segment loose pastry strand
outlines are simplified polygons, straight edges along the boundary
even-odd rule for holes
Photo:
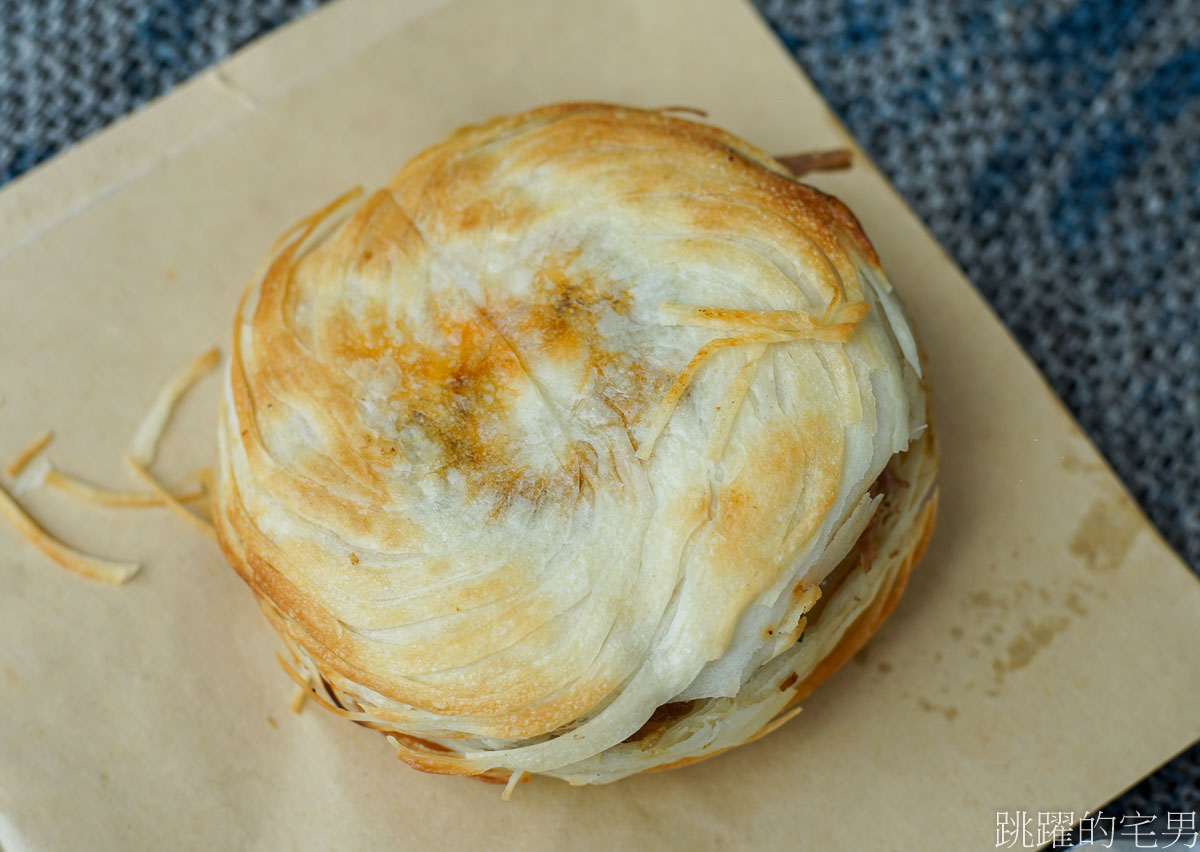
[[[121,508],[147,508],[168,505],[170,501],[156,493],[144,492],[118,491],[99,487],[51,466],[45,477],[45,483],[50,486],[80,499],[100,505]],[[168,497],[180,503],[190,503],[203,499],[209,491],[202,482],[194,487],[170,492]]]
[[[216,367],[219,361],[219,350],[212,348],[194,360],[164,386],[135,433],[129,455],[140,465],[147,467],[153,462],[159,443],[174,409],[178,402],[197,381]]]
[[[17,478],[20,474],[37,455],[41,453],[54,437],[51,430],[43,430],[5,466],[5,473],[11,478]]]
[[[805,152],[794,154],[777,156],[776,160],[790,170],[794,176],[799,177],[810,172],[817,171],[843,170],[851,167],[853,163],[851,150],[845,149],[834,149],[832,150]]]
[[[77,498],[100,505],[125,508],[145,508],[165,505],[168,501],[154,493],[118,491],[96,486],[79,477],[56,468],[50,463],[39,481]],[[5,466],[4,472],[11,478],[17,479],[49,444],[55,436],[51,430],[43,430]],[[211,489],[202,481],[194,487],[171,492],[171,497],[180,502],[187,503],[202,500]]]
[[[134,577],[141,568],[137,563],[111,561],[87,555],[69,547],[54,537],[29,516],[4,487],[0,487],[0,514],[10,522],[27,542],[64,568],[85,578],[120,586]]]
[[[802,311],[760,311],[707,307],[665,302],[658,307],[665,325],[684,325],[738,332],[743,336],[720,338],[707,342],[689,362],[663,398],[648,430],[648,438],[637,448],[636,457],[644,461],[652,456],[654,447],[695,374],[716,352],[729,347],[755,343],[769,344],[796,341],[806,339],[831,342],[846,342],[869,310],[869,303],[858,302],[842,306],[827,322],[821,322]]]
[[[190,489],[173,492],[164,487],[146,468],[146,463],[138,459],[152,460],[177,403],[196,382],[219,363],[219,351],[214,347],[191,362],[163,388],[135,434],[131,451],[124,457],[131,470],[151,489],[148,493],[116,491],[95,486],[79,478],[56,469],[45,458],[37,459],[54,437],[50,430],[42,431],[4,467],[4,473],[17,480],[17,489],[45,484],[81,499],[106,506],[139,508],[165,506],[205,534],[215,538],[215,530],[211,522],[188,510],[182,503],[200,500],[211,492],[211,470],[198,471],[199,485]],[[58,540],[36,522],[7,490],[0,486],[0,513],[26,541],[64,568],[86,578],[119,585],[131,580],[141,569],[138,563],[105,560],[77,551]],[[37,471],[29,467],[36,458],[39,462]],[[32,484],[22,482],[28,478]]]
[[[215,539],[216,535],[215,529],[211,521],[202,518],[190,511],[159,483],[157,479],[142,465],[127,454],[124,458],[126,463],[134,474],[161,499],[166,507],[190,525],[207,535]]]

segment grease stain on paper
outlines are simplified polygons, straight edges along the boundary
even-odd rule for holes
[[[1088,611],[1083,605],[1079,596],[1076,592],[1070,592],[1065,599],[1065,604],[1068,609],[1078,615],[1084,616],[1088,615]]]
[[[1042,649],[1049,645],[1053,638],[1067,627],[1069,619],[1062,615],[1056,615],[1037,621],[1026,619],[1024,623],[1024,632],[1009,643],[1006,650],[1008,655],[1003,658],[996,658],[995,663],[999,665],[999,671],[1004,672],[1016,671],[1028,665]]]
[[[16,670],[10,665],[6,663],[4,666],[4,672],[7,679],[17,688],[25,689],[25,683]]]
[[[921,709],[926,712],[938,712],[942,714],[947,721],[952,721],[958,716],[958,711],[956,707],[945,705],[940,705],[933,702],[924,697],[918,697],[918,703]]]
[[[965,625],[949,626],[950,637],[963,645],[961,653],[972,660],[982,656],[990,662],[991,684],[979,684],[988,696],[998,696],[1007,676],[1030,665],[1045,648],[1077,618],[1087,617],[1086,595],[1076,590],[1058,591],[1023,579],[1005,587],[978,589],[967,594],[967,604],[976,610],[976,617]]]
[[[1060,466],[1063,470],[1074,473],[1097,474],[1106,472],[1103,464],[1094,460],[1083,459],[1073,455],[1067,454],[1062,456],[1060,462]]]
[[[1120,566],[1128,553],[1141,526],[1141,522],[1126,498],[1116,501],[1097,500],[1093,502],[1080,522],[1069,545],[1070,552],[1082,560],[1088,569],[1099,572],[1111,572]]]

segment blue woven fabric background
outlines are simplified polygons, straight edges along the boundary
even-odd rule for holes
[[[760,11],[857,137],[987,298],[1168,540],[1195,569],[1200,569],[1200,7],[1195,0],[1053,0],[1041,2],[978,0],[754,0]],[[0,186],[252,40],[317,5],[321,0],[0,0]],[[1110,805],[1111,812],[1159,814],[1200,809],[1200,749],[1197,745]],[[1135,724],[1102,744],[1120,761],[1120,738],[1137,734]]]

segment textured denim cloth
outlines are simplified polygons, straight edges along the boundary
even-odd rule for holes
[[[994,307],[1166,537],[1194,569],[1200,568],[1200,4],[1195,0],[1050,0],[1046,2],[915,0],[755,0],[760,10],[827,99]],[[320,3],[310,0],[0,0],[0,185],[154,97],[254,38]],[[1110,812],[1157,814],[1200,809],[1200,747],[1194,747],[1111,805]],[[1136,736],[1136,722],[1108,743],[1096,743],[1120,760],[1120,737]]]

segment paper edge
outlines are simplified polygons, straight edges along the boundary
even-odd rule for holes
[[[118,120],[61,151],[0,189],[0,259],[86,212],[99,201],[122,191],[229,125],[280,98],[313,78],[346,62],[399,29],[458,2],[454,0],[419,0],[403,3],[386,0],[342,0],[324,5],[253,41]],[[313,54],[322,57],[320,62],[311,62]]]
[[[152,174],[156,169],[229,125],[298,88],[316,75],[351,60],[365,49],[424,16],[444,10],[458,0],[428,0],[417,15],[385,0],[342,0],[320,8],[257,40],[81,143],[72,146],[0,190],[0,225],[7,240],[0,247],[1,258],[87,211],[91,206]],[[1145,527],[1151,529],[1157,544],[1198,585],[1200,580],[1168,543],[1057,394],[1033,360],[948,252],[829,106],[811,79],[748,0],[738,3],[819,102],[831,127],[857,153],[856,166],[869,169],[918,227],[1005,334],[1039,380],[1074,433],[1091,452],[1098,468],[1114,480]],[[309,41],[336,43],[339,49],[282,86],[267,73],[277,61],[296,68]],[[1192,743],[1161,760],[1156,758],[1147,771],[1102,800],[1109,802],[1192,747]],[[395,12],[389,24],[368,29],[351,25],[376,8]],[[340,40],[347,31],[360,36],[352,43]],[[178,116],[197,117],[199,121],[175,121]]]

